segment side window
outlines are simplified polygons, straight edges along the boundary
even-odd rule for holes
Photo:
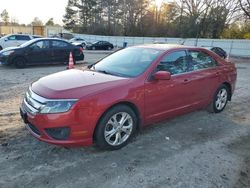
[[[205,53],[200,51],[191,51],[193,50],[189,51],[190,57],[190,63],[189,61],[190,69],[193,70],[197,70],[204,69],[217,66],[217,63],[212,57]]]
[[[26,40],[26,41],[30,40],[30,37],[26,35],[17,35],[16,38],[18,40]]]
[[[59,48],[63,48],[68,46],[69,45],[65,42],[61,41],[52,41],[52,47]]]
[[[188,72],[187,58],[186,53],[183,49],[182,51],[179,51],[173,52],[164,56],[160,62],[157,67],[157,71],[167,71],[171,73],[171,75],[179,74],[183,73]]]
[[[8,37],[8,40],[16,40],[16,35],[12,35]]]
[[[49,41],[39,41],[34,43],[30,46],[32,49],[45,49],[49,48]]]

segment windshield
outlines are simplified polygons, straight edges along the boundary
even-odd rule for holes
[[[93,66],[93,70],[114,75],[126,77],[135,77],[143,73],[149,66],[158,56],[162,51],[153,49],[130,47],[132,48],[127,48],[119,51],[105,58]]]

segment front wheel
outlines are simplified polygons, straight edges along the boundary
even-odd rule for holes
[[[21,57],[17,57],[16,59],[15,57],[14,63],[17,69],[18,68],[25,68],[26,64],[26,60],[25,59]]]
[[[229,97],[229,90],[227,86],[225,85],[221,85],[217,90],[214,95],[213,100],[209,106],[208,109],[209,112],[218,113],[222,111],[223,111],[227,104]]]
[[[119,149],[123,147],[128,143],[135,131],[136,130],[137,118],[133,110],[129,107],[125,105],[119,105],[112,108],[104,114],[104,115],[97,126],[95,133],[95,140],[98,147],[102,149],[114,150]]]

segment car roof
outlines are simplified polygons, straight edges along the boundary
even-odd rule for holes
[[[198,49],[203,49],[205,48],[191,46],[187,46],[178,44],[145,44],[141,45],[133,46],[135,47],[146,48],[150,48],[154,49],[168,51],[166,50],[181,49],[195,49],[200,50]]]
[[[55,38],[34,38],[36,39],[32,39],[32,41],[36,41],[45,40],[54,40],[66,42],[68,43],[68,41],[63,39]]]
[[[8,36],[16,35],[21,36],[19,35],[24,36],[22,35],[29,36],[33,36],[30,34],[16,34],[15,33],[11,34],[5,35]]]

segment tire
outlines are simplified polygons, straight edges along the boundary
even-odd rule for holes
[[[223,111],[226,106],[229,99],[229,88],[225,85],[224,84],[220,86],[217,90],[214,95],[213,100],[209,105],[208,107],[208,111],[212,113],[219,113]]]
[[[108,49],[109,50],[113,49],[109,46]]]
[[[100,120],[96,128],[95,132],[94,137],[96,144],[100,149],[107,150],[116,150],[121,148],[125,146],[129,141],[134,134],[136,129],[137,123],[137,118],[133,110],[129,107],[125,105],[119,105],[112,108],[105,113]],[[121,119],[125,118],[125,121]]]
[[[16,68],[25,68],[26,66],[26,60],[22,57],[18,57],[14,59],[14,64]]]
[[[0,51],[3,49],[1,45],[0,47]]]
[[[96,50],[96,48],[94,47],[92,47],[92,50]]]

